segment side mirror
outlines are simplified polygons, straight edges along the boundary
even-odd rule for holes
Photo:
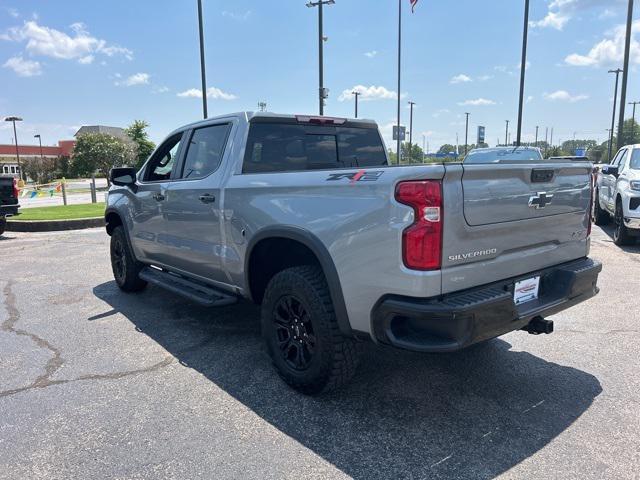
[[[612,175],[616,177],[619,175],[619,166],[605,165],[602,169],[603,174],[610,175]]]
[[[119,167],[111,169],[110,174],[110,180],[112,184],[119,186],[126,186],[130,187],[135,185],[137,173],[137,169],[130,167]]]

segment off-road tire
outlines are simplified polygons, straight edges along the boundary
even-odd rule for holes
[[[613,240],[616,245],[621,246],[629,245],[635,242],[635,238],[629,234],[627,227],[624,224],[624,218],[622,202],[619,199],[616,203],[616,206],[614,220],[614,225]]]
[[[110,250],[111,262],[114,278],[119,288],[126,292],[136,292],[146,288],[147,282],[139,278],[139,272],[145,266],[136,260],[133,255],[123,227],[118,225],[114,229],[111,235]]]
[[[270,356],[274,366],[281,378],[290,386],[303,394],[314,395],[331,391],[347,383],[354,374],[357,367],[360,349],[359,343],[354,339],[343,335],[339,329],[334,308],[327,283],[322,270],[316,266],[299,266],[287,269],[276,274],[268,284],[263,300],[261,310],[262,333]],[[298,319],[297,325],[303,327],[305,338],[307,332],[312,332],[315,342],[306,368],[296,368],[290,364],[292,361],[287,353],[293,351],[296,347],[294,330],[287,332],[288,327],[283,326],[281,309],[276,312],[276,309],[293,302],[297,302],[299,312],[305,312]],[[283,347],[282,334],[289,335],[290,345]],[[297,337],[301,338],[300,329]]]
[[[594,196],[594,202],[592,216],[594,224],[598,226],[606,225],[610,221],[611,217],[606,211],[601,208],[599,200],[599,191],[595,189]]]

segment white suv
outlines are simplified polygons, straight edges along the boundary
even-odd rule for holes
[[[618,245],[627,245],[635,242],[640,235],[640,144],[626,146],[620,149],[610,164],[604,166],[598,175],[595,196],[593,216],[596,225],[604,225],[613,216],[615,225],[614,234],[614,242]]]

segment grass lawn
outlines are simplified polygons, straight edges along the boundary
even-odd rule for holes
[[[20,209],[20,215],[10,219],[20,221],[43,220],[55,220],[76,219],[100,217],[104,215],[105,207],[105,203],[97,203],[95,204],[82,204],[63,206],[55,206],[28,208]]]

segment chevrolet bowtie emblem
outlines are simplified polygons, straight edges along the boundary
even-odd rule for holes
[[[545,192],[538,192],[535,196],[531,196],[528,203],[529,207],[537,209],[544,209],[547,205],[551,203],[554,195],[553,194],[549,194]]]

